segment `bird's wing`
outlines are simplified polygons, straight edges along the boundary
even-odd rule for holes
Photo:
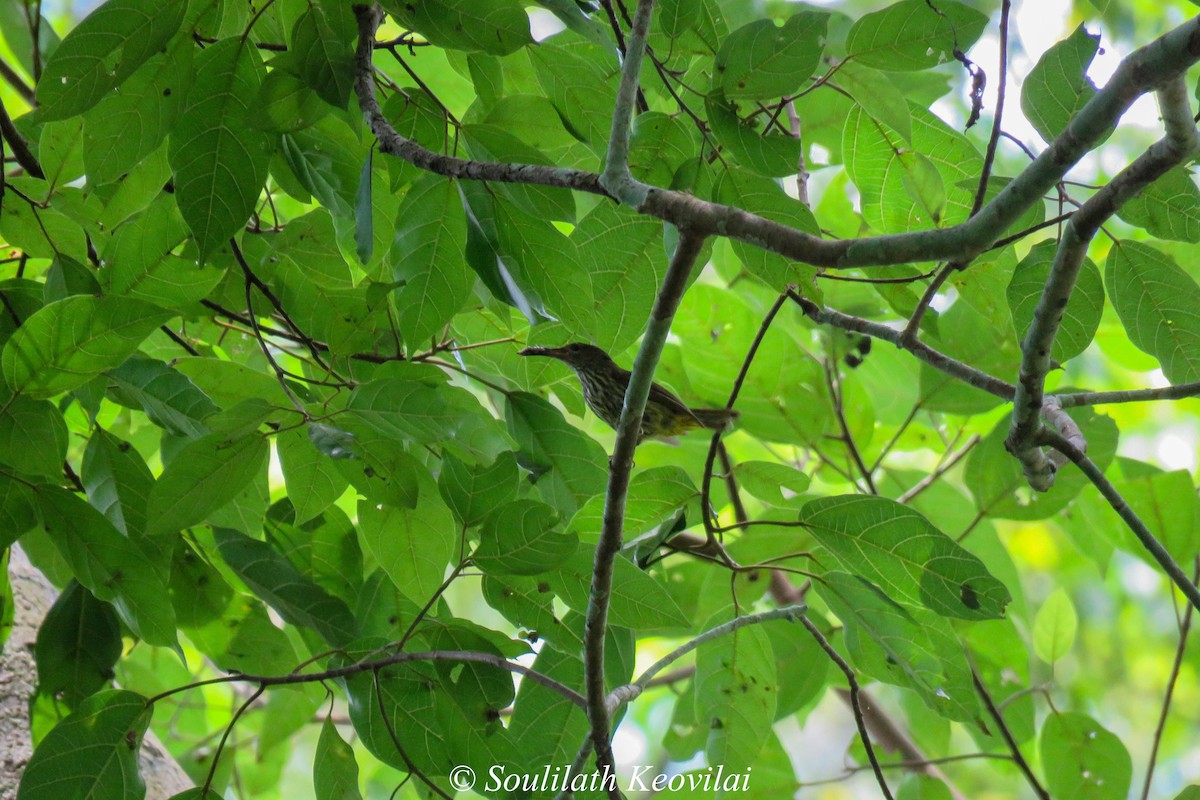
[[[666,406],[674,411],[696,419],[695,415],[690,408],[672,393],[656,382],[653,382],[649,394],[649,400],[660,404]]]

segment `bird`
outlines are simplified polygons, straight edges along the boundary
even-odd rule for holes
[[[617,365],[603,349],[590,344],[575,342],[559,347],[529,346],[520,351],[518,355],[550,357],[563,362],[575,372],[582,386],[584,400],[593,413],[615,430],[618,424],[631,373]],[[731,409],[708,409],[690,408],[672,393],[657,383],[652,383],[642,420],[638,444],[648,438],[669,439],[690,430],[700,428],[723,430],[737,418],[738,412]]]

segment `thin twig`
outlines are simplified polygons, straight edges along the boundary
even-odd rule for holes
[[[1014,761],[1025,777],[1030,787],[1040,800],[1050,800],[1050,795],[1041,784],[1022,754],[1016,741],[996,704],[973,666],[972,673],[973,682],[977,692],[981,697],[990,716],[994,722],[1011,753]]]

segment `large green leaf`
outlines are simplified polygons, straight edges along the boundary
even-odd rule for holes
[[[43,120],[63,119],[86,111],[123,82],[151,57],[158,53],[180,27],[187,4],[184,0],[171,0],[149,7],[139,0],[108,0],[77,25],[55,50],[37,84],[38,113]]]
[[[915,510],[881,497],[848,495],[817,499],[806,504],[801,512],[801,519],[819,542],[829,550],[843,567],[883,588],[893,600],[913,606],[925,607],[943,616],[964,619],[990,619],[1002,616],[1011,596],[1002,583],[991,575],[981,561],[939,530]]]
[[[127,298],[75,295],[47,305],[25,321],[5,345],[2,357],[3,374],[10,388],[32,397],[48,397],[79,387],[96,375],[119,365],[137,349],[148,335],[171,317],[169,313],[144,302]]]
[[[1195,243],[1200,241],[1200,189],[1196,185],[1188,168],[1176,167],[1146,187],[1136,196],[1121,206],[1117,213],[1125,221],[1143,228],[1149,233],[1159,238]]]
[[[733,31],[723,42],[715,62],[715,77],[728,99],[768,99],[784,97],[804,87],[808,78],[820,63],[829,15],[826,11],[799,11],[791,16],[779,27],[770,19],[755,20]]]
[[[1079,271],[1075,287],[1061,318],[1061,323],[1051,351],[1052,358],[1060,363],[1080,354],[1088,347],[1099,325],[1104,305],[1104,291],[1100,273],[1094,262],[1085,257]],[[1033,319],[1036,306],[1044,291],[1057,248],[1055,241],[1039,242],[1018,265],[1008,286],[1006,293],[1015,329],[1019,338],[1023,340]]]
[[[194,44],[186,39],[181,43],[154,57],[122,84],[119,93],[110,93],[85,115],[83,133],[83,158],[89,182],[100,184],[116,181],[159,147],[178,119],[191,81]]]
[[[318,450],[305,430],[297,429],[280,433],[276,438],[277,451],[289,498],[294,506],[297,524],[304,523],[321,513],[344,493],[349,483],[339,471],[333,459]]]
[[[519,475],[515,454],[510,451],[500,454],[492,465],[471,466],[448,453],[443,459],[441,471],[438,477],[438,488],[441,495],[458,520],[465,526],[476,525],[489,513],[516,497],[519,487]]]
[[[1049,143],[1062,133],[1075,115],[1097,91],[1086,73],[1099,47],[1100,35],[1089,34],[1081,23],[1068,38],[1056,44],[1043,54],[1022,84],[1021,108],[1026,117],[1042,137]]]
[[[261,471],[267,459],[269,448],[266,438],[253,432],[232,440],[220,433],[210,434],[190,442],[177,452],[151,490],[147,508],[148,532],[152,535],[171,533],[200,523],[236,497]]]
[[[121,532],[131,536],[145,534],[148,499],[155,480],[143,458],[132,445],[97,427],[90,438],[83,457],[81,477],[90,503],[97,509]]]
[[[395,296],[401,335],[411,352],[426,349],[468,298],[475,279],[465,263],[466,223],[462,203],[455,183],[435,175],[429,175],[421,179],[407,194],[398,212],[394,243],[389,254],[394,281],[402,283]]]
[[[771,730],[776,708],[776,666],[770,640],[763,626],[751,625],[712,640],[697,649],[694,699],[696,719],[708,728],[706,754],[710,764],[721,764],[732,774],[752,768]],[[728,621],[732,615],[728,610],[712,617],[703,625],[707,629]]]
[[[1047,717],[1039,739],[1039,750],[1045,771],[1047,787],[1053,796],[1081,800],[1119,800],[1128,796],[1132,775],[1132,763],[1129,753],[1120,739],[1088,715],[1072,712],[1056,712]]]
[[[178,206],[199,247],[202,261],[246,224],[258,199],[267,174],[268,159],[275,145],[268,136],[249,123],[255,111],[253,105],[264,73],[256,48],[245,38],[233,36],[207,48],[196,58],[194,78],[183,113],[170,137],[169,159],[174,175]]]
[[[56,487],[39,487],[41,513],[45,530],[82,585],[99,599],[112,602],[122,618],[135,634],[150,644],[177,647],[175,614],[169,602],[164,572],[147,557],[137,543],[119,533],[101,513],[76,495]]]
[[[17,397],[9,400],[0,414],[0,464],[26,475],[57,480],[62,475],[68,446],[68,431],[61,412],[51,402]]]
[[[1200,287],[1170,256],[1147,244],[1122,239],[1111,249],[1106,263],[1105,283],[1113,305],[1132,343],[1141,350],[1158,359],[1167,378],[1174,384],[1200,380]]]
[[[113,677],[113,668],[123,651],[119,620],[111,605],[98,600],[76,581],[72,581],[57,598],[39,627],[34,652],[37,665],[38,693],[50,697],[59,697],[70,707],[77,707],[83,699],[108,685]]]
[[[341,736],[331,719],[327,717],[323,723],[313,762],[313,782],[315,797],[319,800],[354,800],[361,797],[358,785],[359,772],[353,749]]]
[[[847,171],[862,195],[862,212],[867,221],[880,232],[898,232],[956,223],[966,219],[972,204],[974,185],[969,182],[977,177],[981,159],[973,144],[924,108],[910,104],[911,144],[884,121],[872,116],[867,108],[855,106],[847,116],[843,126],[842,149]]]
[[[217,544],[225,561],[256,595],[264,600],[286,621],[316,630],[334,647],[344,646],[355,637],[356,625],[349,609],[341,599],[331,595],[314,582],[300,574],[284,556],[268,543],[248,537],[230,529],[219,528],[214,531]]]
[[[540,86],[569,132],[597,152],[603,152],[611,130],[611,121],[616,95],[615,77],[620,69],[614,54],[577,40],[573,42],[561,34],[530,50],[529,54]]]
[[[484,519],[480,535],[481,541],[473,560],[483,571],[498,574],[535,575],[546,571],[560,564],[573,554],[580,542],[575,534],[558,529],[558,516],[553,508],[544,504],[526,500],[514,500],[496,509]]]
[[[145,796],[145,785],[138,770],[138,750],[151,718],[151,709],[143,696],[130,691],[110,690],[95,694],[83,701],[75,711],[56,725],[39,745],[24,770],[16,796],[20,800],[48,800],[52,798],[91,798],[95,800],[130,800]]]
[[[923,0],[903,0],[882,10],[864,15],[851,27],[846,40],[846,51],[855,61],[868,66],[890,71],[924,70],[952,60],[956,49],[966,52],[981,35],[987,23],[987,17],[976,10],[954,0],[942,0],[936,3],[928,3]]]
[[[603,203],[581,220],[570,238],[576,245],[582,269],[591,276],[592,295],[595,311],[595,343],[610,352],[619,353],[629,346],[642,332],[666,265],[667,256],[663,244],[663,228],[659,222],[633,213],[617,204]]]
[[[420,495],[415,508],[397,508],[361,500],[358,505],[359,533],[363,548],[388,575],[399,590],[416,603],[425,603],[441,585],[449,565],[456,558],[459,541],[458,528],[452,515],[426,476],[422,475]]]
[[[404,2],[400,0],[389,0],[384,5],[402,26],[418,32],[431,42],[442,47],[467,50],[478,50],[497,55],[507,55],[532,42],[527,14],[518,0],[442,0],[436,4]]]
[[[209,432],[205,420],[220,410],[208,395],[196,386],[188,377],[164,362],[135,355],[119,366],[105,373],[111,398],[121,405],[142,410],[152,422],[175,435],[196,439]]]
[[[510,433],[519,445],[518,461],[533,474],[544,499],[564,514],[574,512],[584,501],[603,490],[606,483],[606,461],[603,449],[594,441],[566,422],[561,413],[546,401],[534,395],[519,392],[508,395],[506,409]]]
[[[900,607],[882,588],[859,577],[840,572],[831,572],[814,586],[843,624],[846,646],[855,665],[872,678],[914,690],[927,706],[941,716],[961,722],[976,722],[980,715],[969,668],[958,640],[948,622],[921,609]]]
[[[188,309],[209,295],[225,273],[224,268],[211,264],[196,264],[195,259],[172,253],[188,236],[188,230],[173,198],[164,195],[159,197],[142,213],[120,226],[105,249],[102,258],[101,282],[110,293],[138,298],[166,308]]]

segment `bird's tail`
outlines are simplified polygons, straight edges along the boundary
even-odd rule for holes
[[[705,429],[721,430],[732,424],[739,415],[737,411],[729,409],[691,409],[692,413]]]

